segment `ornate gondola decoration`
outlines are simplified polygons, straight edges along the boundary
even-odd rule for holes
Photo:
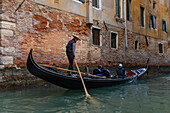
[[[56,69],[50,68],[52,67],[43,66],[37,63],[33,58],[32,51],[34,50],[32,49],[31,48],[27,59],[27,68],[29,72],[35,76],[36,76],[42,79],[51,83],[59,86],[62,87],[69,89],[83,89],[83,86],[79,75],[72,76],[68,76],[67,73],[62,73]],[[135,70],[130,70],[129,72],[131,75],[127,77],[123,78],[106,78],[102,77],[90,76],[90,74],[85,76],[84,74],[83,78],[84,82],[87,88],[92,88],[107,87],[126,82],[136,78],[137,79],[141,77],[147,71],[148,67],[149,59],[148,59],[146,67]]]

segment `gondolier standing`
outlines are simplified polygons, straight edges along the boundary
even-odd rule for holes
[[[67,57],[69,61],[69,65],[68,69],[71,70],[73,70],[73,63],[75,56],[76,42],[81,39],[77,36],[75,35],[71,35],[73,36],[73,39],[69,41],[66,47],[66,51]],[[66,73],[71,73],[69,71]]]

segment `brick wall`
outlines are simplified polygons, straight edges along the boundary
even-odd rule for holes
[[[80,65],[84,66],[88,64],[95,66],[99,64],[108,65],[117,65],[117,63],[122,62],[125,55],[126,63],[128,64],[139,65],[143,65],[148,57],[151,57],[151,65],[169,65],[169,61],[168,42],[164,41],[164,50],[165,54],[158,54],[157,50],[158,42],[163,41],[159,39],[154,39],[151,37],[147,37],[149,44],[147,47],[146,43],[145,36],[139,34],[128,30],[128,49],[124,50],[125,41],[123,23],[117,23],[121,26],[115,26],[108,22],[108,31],[106,30],[102,20],[93,20],[92,26],[86,24],[86,17],[78,15],[65,11],[59,9],[53,8],[47,5],[43,5],[30,1],[26,1],[19,10],[15,12],[16,9],[23,0],[2,0],[1,5],[2,5],[2,9],[0,13],[1,23],[0,53],[0,67],[9,66],[20,66],[25,67],[27,56],[31,47],[34,49],[33,53],[34,59],[39,63],[61,66],[68,66],[68,61],[65,52],[65,47],[67,43],[72,37],[72,33],[78,34],[82,40],[79,42],[77,42],[76,55],[77,60]],[[96,46],[92,45],[91,26],[101,27],[102,46]],[[117,32],[119,36],[118,41],[118,49],[114,49],[110,48],[110,31]],[[134,50],[134,43],[135,39],[139,41],[140,49],[138,50]],[[123,52],[126,51],[126,54]]]

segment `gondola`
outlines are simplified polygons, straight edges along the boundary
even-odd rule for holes
[[[83,86],[80,78],[77,73],[77,76],[68,76],[67,73],[62,73],[56,69],[54,69],[50,67],[41,65],[36,62],[33,57],[32,53],[33,49],[30,49],[29,55],[28,56],[26,65],[29,72],[33,75],[42,79],[46,81],[64,88],[71,89],[83,89]],[[130,70],[131,76],[123,78],[104,78],[91,76],[87,75],[83,75],[83,79],[87,88],[94,88],[107,87],[123,83],[131,80],[140,78],[146,72],[148,68],[149,58],[147,61],[146,67],[135,70]]]

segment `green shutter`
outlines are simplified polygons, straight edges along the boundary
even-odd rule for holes
[[[162,31],[164,31],[164,20],[162,20]]]
[[[99,0],[93,0],[93,6],[97,8],[99,8]]]
[[[92,0],[92,5],[95,6],[95,0]]]
[[[165,20],[165,31],[168,32],[167,23]]]
[[[96,0],[96,8],[99,8],[99,0]]]
[[[85,0],[81,0],[82,3],[85,3]]]
[[[120,1],[118,0],[116,0],[116,16],[120,17]]]
[[[152,21],[152,15],[150,13],[149,18],[149,26],[151,29]]]
[[[152,16],[153,21],[152,22],[152,26],[155,30],[155,16]]]
[[[131,0],[127,0],[127,20],[131,21],[132,20],[131,15]]]

